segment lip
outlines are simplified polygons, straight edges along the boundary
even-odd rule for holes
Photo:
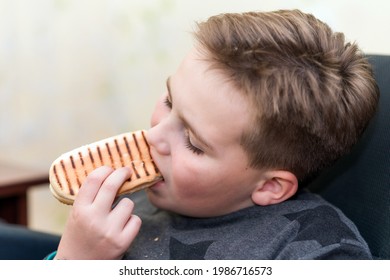
[[[159,188],[166,183],[164,182],[166,181],[162,180],[157,182],[152,186],[151,185],[151,189]]]
[[[160,191],[159,190],[163,189],[165,185],[165,181],[164,180],[160,180],[162,181],[159,181],[154,184],[148,188],[146,189],[147,193],[152,194],[158,194]]]

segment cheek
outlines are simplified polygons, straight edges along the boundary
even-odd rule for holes
[[[178,197],[188,197],[192,198],[208,195],[212,189],[212,185],[215,184],[214,180],[213,173],[210,173],[211,168],[207,168],[208,164],[202,164],[202,160],[191,160],[184,158],[181,162],[178,161],[173,164],[172,177],[175,191]]]

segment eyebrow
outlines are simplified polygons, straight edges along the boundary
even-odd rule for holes
[[[182,114],[179,113],[179,117],[183,123],[186,128],[191,132],[193,137],[201,144],[201,146],[206,148],[211,151],[213,150],[212,146],[202,137],[200,135],[191,125],[185,118]],[[169,76],[166,81],[166,85],[168,93],[168,95],[172,104],[173,104],[173,101],[171,87],[171,77]]]

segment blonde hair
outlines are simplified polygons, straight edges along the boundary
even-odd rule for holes
[[[329,165],[341,156],[348,152],[357,141],[375,112],[379,97],[379,93],[370,64],[355,44],[345,42],[344,34],[332,32],[329,26],[310,15],[297,10],[281,10],[273,12],[251,12],[239,14],[232,13],[213,16],[206,21],[198,24],[195,37],[211,62],[212,68],[221,70],[241,93],[246,95],[253,106],[253,123],[249,124],[242,138],[241,143],[248,156],[251,167],[290,170],[301,180]]]

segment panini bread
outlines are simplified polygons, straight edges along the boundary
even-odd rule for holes
[[[131,167],[133,172],[131,176],[119,189],[117,196],[127,193],[132,193],[152,185],[163,179],[150,154],[150,148],[145,136],[147,131],[141,130],[139,131],[126,133],[115,136],[87,145],[75,149],[62,155],[53,162],[49,170],[50,189],[53,195],[61,202],[67,204],[72,204],[82,184],[88,175],[96,168],[102,166],[109,166],[113,168],[118,168],[126,166]]]

